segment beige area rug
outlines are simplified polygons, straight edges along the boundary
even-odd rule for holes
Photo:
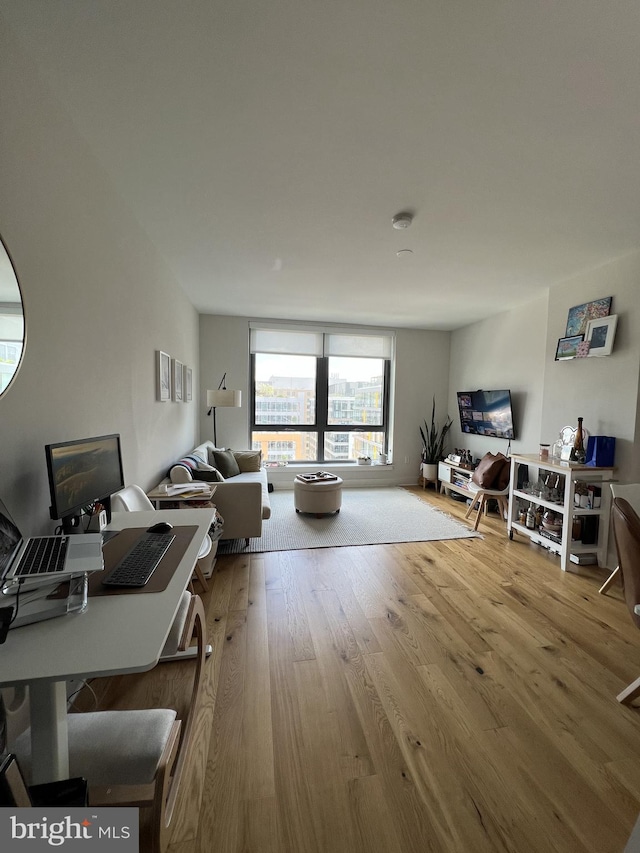
[[[263,523],[263,536],[249,540],[247,548],[242,540],[220,541],[218,554],[276,551],[439,540],[480,537],[473,530],[400,487],[367,489],[363,488],[343,489],[342,508],[338,514],[318,518],[314,516],[295,512],[293,491],[275,491],[270,496],[273,516]]]

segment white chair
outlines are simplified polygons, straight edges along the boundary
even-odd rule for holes
[[[610,484],[613,499],[618,497],[626,499],[630,504],[636,513],[640,514],[640,484]],[[604,595],[616,579],[620,574],[620,566],[618,565],[613,571],[598,591]]]
[[[170,709],[125,710],[67,714],[70,778],[83,777],[88,781],[90,806],[130,806],[148,810],[141,816],[148,837],[141,849],[161,853],[167,848],[170,827],[182,774],[193,739],[195,717],[204,674],[206,629],[204,609],[200,597],[187,591],[183,595],[163,653],[169,656],[188,647],[194,634],[198,643],[193,684],[186,713],[179,721],[176,712]],[[30,779],[31,756],[30,729],[20,734],[11,746],[25,778]]]
[[[470,480],[469,482],[468,489],[472,494],[470,506],[468,508],[465,517],[467,519],[477,504],[477,510],[473,529],[477,530],[480,518],[484,507],[486,512],[486,502],[488,498],[493,498],[497,501],[500,514],[503,520],[506,518],[508,511],[508,502],[507,498],[509,491],[509,483],[504,489],[500,490],[492,489],[479,486]]]

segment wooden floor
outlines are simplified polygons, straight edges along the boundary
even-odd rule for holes
[[[509,542],[504,525],[496,516],[481,524],[482,539],[285,552],[220,558],[205,601],[212,654],[198,724],[197,742],[182,791],[172,853],[351,853],[472,852],[622,851],[640,810],[640,709],[620,707],[614,696],[640,674],[640,639],[616,586],[608,597],[597,595],[604,573],[563,574],[557,558],[519,537]],[[189,664],[163,664],[150,673],[92,682],[103,707],[180,706]],[[465,506],[418,488],[414,493],[462,518]]]

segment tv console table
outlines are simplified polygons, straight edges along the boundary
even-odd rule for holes
[[[438,480],[440,484],[440,492],[445,494],[451,491],[455,492],[470,498],[475,495],[469,488],[469,483],[473,474],[473,470],[452,463],[446,460],[438,462]]]

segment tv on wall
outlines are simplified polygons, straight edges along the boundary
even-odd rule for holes
[[[510,390],[480,390],[475,391],[457,392],[461,428],[464,433],[510,439],[515,438]]]

